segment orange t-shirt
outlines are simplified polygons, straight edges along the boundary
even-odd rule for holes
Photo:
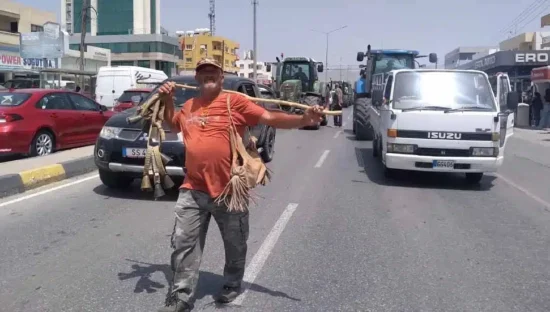
[[[173,123],[179,126],[182,133],[185,147],[185,165],[188,170],[181,188],[186,188],[206,192],[213,198],[220,196],[230,179],[231,157],[229,130],[230,123],[226,99],[230,96],[231,113],[238,132],[243,137],[246,125],[252,127],[257,125],[265,109],[256,103],[252,102],[242,95],[222,93],[208,105],[197,98],[190,99],[183,106],[181,110],[174,115]],[[204,114],[206,121],[205,126],[200,125]]]

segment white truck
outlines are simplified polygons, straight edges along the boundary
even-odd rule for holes
[[[495,172],[502,164],[507,140],[513,134],[514,118],[513,110],[518,106],[518,94],[510,91],[507,74],[496,76],[497,89],[494,95],[488,76],[484,72],[472,70],[451,70],[405,69],[391,71],[385,81],[383,92],[380,92],[381,100],[372,99],[372,103],[380,103],[368,107],[374,134],[373,145],[373,156],[380,158],[387,177],[391,177],[396,170],[406,170],[440,172],[460,172],[465,174],[467,183],[478,183],[485,172]]]

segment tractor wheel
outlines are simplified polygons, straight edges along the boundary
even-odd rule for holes
[[[358,141],[369,141],[373,139],[373,135],[374,133],[372,127],[368,121],[368,115],[367,111],[369,103],[367,101],[368,99],[364,97],[360,98],[357,98],[354,104],[355,114],[354,124],[355,128],[355,136]]]

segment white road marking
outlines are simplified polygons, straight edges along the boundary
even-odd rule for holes
[[[334,138],[337,138],[342,132],[343,131],[339,131],[335,133]]]
[[[241,305],[245,298],[248,291],[255,280],[276,244],[281,234],[284,230],[288,222],[292,216],[298,205],[297,203],[290,203],[285,209],[276,223],[271,230],[255,255],[247,267],[243,279],[244,285],[242,294],[233,301],[232,305]]]
[[[546,208],[550,210],[550,203],[547,202],[514,182],[503,176],[495,173],[494,175],[509,185],[517,189],[535,201],[542,205]]]
[[[79,184],[99,177],[99,175],[95,175],[84,178],[72,181],[68,183],[63,184],[56,187],[45,189],[45,190],[34,193],[27,195],[22,196],[9,201],[0,203],[0,208],[32,198],[52,192],[61,189]]]
[[[321,156],[320,157],[318,161],[315,165],[315,168],[320,168],[327,157],[330,151],[331,150],[325,150]]]

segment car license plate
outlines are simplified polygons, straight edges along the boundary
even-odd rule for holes
[[[145,158],[147,150],[142,148],[123,148],[122,152],[123,156],[123,157],[132,158]]]
[[[433,168],[448,168],[453,169],[454,167],[454,161],[444,160],[434,160],[433,163]]]

